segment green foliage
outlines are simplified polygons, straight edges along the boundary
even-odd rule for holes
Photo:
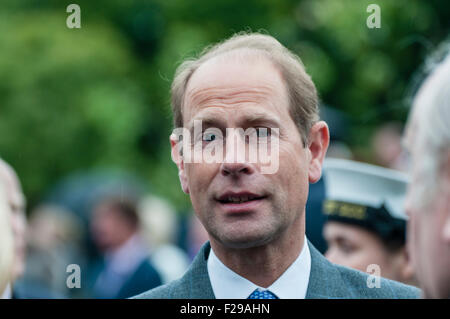
[[[135,65],[123,39],[110,27],[100,24],[74,32],[59,26],[66,21],[50,12],[18,15],[2,19],[2,31],[0,35],[0,89],[1,93],[0,142],[2,156],[16,166],[24,182],[25,190],[32,194],[38,194],[56,178],[71,171],[99,164],[130,166],[134,164],[136,140],[143,129],[146,112],[143,91],[132,78]]]

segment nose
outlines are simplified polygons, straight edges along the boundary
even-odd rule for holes
[[[222,175],[227,176],[231,175],[234,176],[246,175],[250,175],[254,172],[254,168],[248,163],[228,163],[226,162],[221,164],[221,171]]]
[[[231,176],[249,175],[254,173],[255,169],[253,165],[247,161],[246,156],[246,152],[248,148],[244,141],[240,137],[236,136],[232,136],[229,138],[227,138],[224,162],[221,165],[221,171],[222,175],[226,176],[233,175]]]

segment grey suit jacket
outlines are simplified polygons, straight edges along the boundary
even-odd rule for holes
[[[381,283],[379,288],[368,288],[367,283],[368,274],[355,270],[330,263],[327,259],[316,250],[312,244],[308,241],[311,257],[311,269],[306,298],[349,298],[353,299],[360,298],[394,298],[407,299],[420,297],[420,289],[394,281],[382,278]],[[138,299],[215,299],[207,269],[207,259],[211,248],[208,241],[201,249],[185,274],[179,279],[162,286],[153,289],[134,297]]]

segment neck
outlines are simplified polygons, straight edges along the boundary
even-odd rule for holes
[[[305,243],[305,231],[303,218],[298,218],[298,220],[293,224],[280,236],[265,245],[243,249],[231,248],[225,246],[212,238],[210,240],[212,249],[223,264],[236,273],[257,285],[264,288],[268,287],[280,277],[298,257]]]

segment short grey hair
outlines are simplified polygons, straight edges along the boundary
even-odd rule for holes
[[[408,122],[408,128],[415,137],[414,142],[416,147],[421,150],[423,157],[420,162],[420,171],[428,173],[423,176],[426,180],[420,185],[414,185],[418,192],[416,197],[419,201],[426,202],[433,200],[433,196],[437,195],[437,190],[440,186],[440,172],[445,169],[450,169],[450,167],[446,167],[445,161],[450,152],[450,54],[448,54],[444,60],[436,66],[432,73],[428,76],[419,90],[414,100],[413,112]]]
[[[177,68],[171,88],[171,101],[175,128],[183,127],[183,109],[185,93],[188,83],[194,72],[204,63],[213,58],[236,50],[245,49],[255,51],[262,54],[268,58],[279,70],[285,83],[289,97],[290,109],[290,114],[294,122],[298,128],[304,144],[306,146],[310,128],[319,120],[318,99],[316,87],[307,73],[301,59],[290,51],[274,38],[268,35],[257,33],[246,33],[242,32],[236,34],[222,42],[205,48],[197,58],[192,58],[185,61]]]

